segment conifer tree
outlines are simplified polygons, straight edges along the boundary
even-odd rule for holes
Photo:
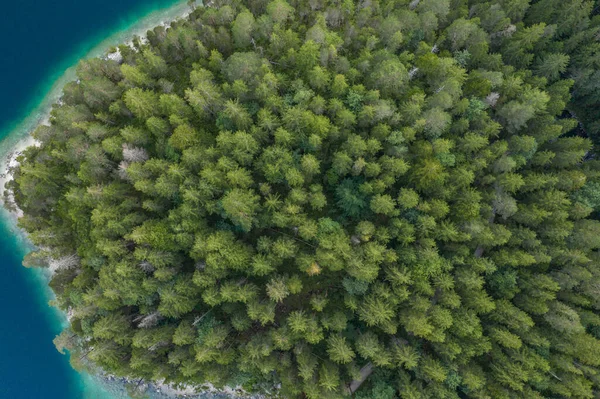
[[[66,85],[62,101],[54,106],[49,124],[32,133],[41,145],[24,150],[6,188],[7,203],[23,210],[19,223],[39,250],[25,258],[24,265],[50,267],[57,306],[72,314],[70,327],[54,341],[60,350],[69,349],[76,367],[99,368],[137,380],[236,387],[288,398],[569,398],[594,398],[600,393],[600,273],[598,269],[600,189],[600,165],[595,159],[598,123],[598,17],[591,1],[511,1],[466,3],[431,0],[354,2],[293,0],[254,1],[224,0],[193,9],[189,17],[148,32],[148,40],[119,47],[123,60],[92,59],[78,65],[79,80]]]

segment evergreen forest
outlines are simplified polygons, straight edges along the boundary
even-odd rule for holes
[[[39,145],[25,150],[5,190],[6,206],[23,211],[19,222],[37,248],[23,264],[50,268],[57,306],[69,314],[70,326],[54,341],[60,350],[69,350],[74,366],[138,380],[196,386],[237,387],[247,392],[288,399],[517,399],[600,398],[600,165],[596,143],[600,144],[600,2],[589,0],[213,0],[168,27],[159,26],[103,58],[80,61],[77,81],[66,84],[61,101],[53,107],[49,124],[38,127],[33,134]]]

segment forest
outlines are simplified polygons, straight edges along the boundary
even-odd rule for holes
[[[19,222],[37,248],[23,265],[50,268],[57,306],[69,314],[70,326],[54,341],[60,351],[67,350],[75,367],[143,381],[163,381],[177,385],[230,387],[275,398],[338,399],[428,399],[599,398],[600,394],[600,168],[596,143],[600,143],[600,3],[588,0],[215,0],[198,7],[187,17],[114,49],[107,57],[80,61],[77,81],[68,83],[47,124],[32,132],[39,144],[24,151],[4,194],[8,207],[23,210]]]

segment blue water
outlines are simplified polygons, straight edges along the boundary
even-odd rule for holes
[[[150,12],[172,6],[177,0],[53,0],[49,1],[4,1],[1,7],[0,23],[0,156],[5,156],[8,147],[25,135],[53,97],[48,95],[56,81],[63,75],[64,71],[90,52],[104,38],[128,28]],[[59,332],[64,321],[59,312],[47,305],[52,295],[45,287],[43,273],[21,267],[21,259],[29,247],[14,227],[14,222],[3,213],[0,222],[0,399],[114,399],[124,397],[116,393],[110,393],[88,376],[79,374],[70,368],[67,357],[58,353],[51,342]],[[68,74],[59,83],[72,76]],[[113,40],[119,40],[120,36],[113,36]]]

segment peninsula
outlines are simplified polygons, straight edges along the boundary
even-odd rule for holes
[[[19,222],[37,248],[23,263],[50,268],[58,306],[70,315],[70,325],[54,342],[70,352],[73,365],[141,382],[158,382],[200,390],[207,386],[276,398],[338,399],[515,398],[595,398],[600,392],[600,221],[600,164],[596,159],[599,90],[593,84],[600,60],[599,21],[592,1],[565,0],[478,2],[439,0],[365,0],[360,2],[329,0],[233,0],[209,2],[181,20],[149,30],[145,39],[118,46],[112,56],[81,61],[75,81],[66,84],[48,122],[32,132],[37,143],[19,155],[5,194],[7,205],[22,210]]]

